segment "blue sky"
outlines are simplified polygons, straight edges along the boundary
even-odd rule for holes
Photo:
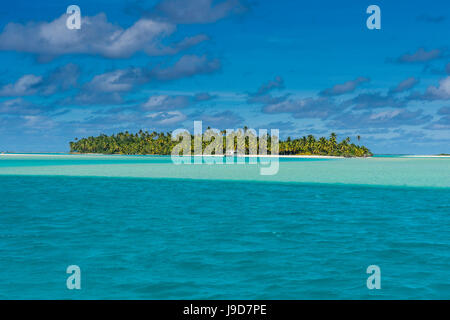
[[[340,138],[361,136],[361,141],[376,153],[450,153],[450,3],[446,1],[324,1],[167,0],[157,1],[30,1],[17,0],[0,5],[0,150],[18,152],[68,152],[68,142],[75,138],[122,131],[192,129],[194,120],[202,120],[204,125],[222,129],[243,127],[278,129],[283,137],[308,135],[323,136],[336,132]],[[69,30],[66,26],[66,7],[76,3],[81,9],[81,30]],[[366,8],[373,3],[381,8],[381,30],[368,30]]]

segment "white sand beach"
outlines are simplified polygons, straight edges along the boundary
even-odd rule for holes
[[[0,153],[0,157],[68,157],[72,156],[93,157],[116,156],[169,156],[167,155],[159,155],[155,154],[141,155],[133,155],[111,154],[85,153],[86,154],[78,153],[57,153],[51,154],[29,153]],[[251,157],[268,158],[281,158],[304,159],[313,158],[320,159],[341,159],[346,157],[337,156],[311,155],[246,155],[242,157],[251,158]],[[403,155],[399,157],[408,158],[450,158],[450,155]],[[204,157],[223,157],[223,155],[201,155]],[[354,157],[357,158],[372,158],[370,157]],[[196,157],[198,155],[192,155]]]
[[[69,154],[43,154],[35,153],[37,154],[23,153],[5,153],[0,155],[0,157],[61,157],[76,156],[91,157],[95,157],[102,156],[100,157],[109,156],[169,156],[167,155],[158,155],[154,154],[144,155],[136,155],[106,154],[101,154],[91,153],[83,154],[79,153]],[[310,158],[333,159],[331,158],[346,158],[341,156],[334,156],[312,155],[245,155],[244,157],[249,158],[253,157],[266,158],[296,158],[300,159],[305,158],[305,159]],[[204,157],[222,157],[225,155],[201,155]],[[196,157],[199,155],[192,155]]]
[[[450,155],[405,155],[407,156],[403,156],[401,157],[416,158],[450,158]]]

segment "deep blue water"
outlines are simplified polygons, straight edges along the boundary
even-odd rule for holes
[[[450,298],[450,192],[448,188],[416,188],[244,182],[82,177],[22,176],[0,176],[0,299],[54,298],[75,299],[144,299],[332,299],[391,298],[409,299]],[[80,266],[82,275],[81,290],[67,290],[66,285],[66,267],[74,264]],[[381,267],[381,290],[368,290],[366,286],[366,267],[373,264]]]

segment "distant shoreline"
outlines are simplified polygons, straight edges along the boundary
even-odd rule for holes
[[[0,157],[2,156],[15,157],[13,156],[30,157],[53,157],[77,155],[80,156],[171,156],[169,155],[152,154],[138,155],[110,154],[92,153],[76,153],[55,153],[51,154],[33,153],[0,153]],[[316,155],[251,155],[245,155],[241,157],[249,158],[253,157],[266,158],[280,158],[303,159],[332,159],[355,158],[373,158],[369,156],[367,157],[348,157],[338,156]],[[399,155],[399,157],[410,158],[450,158],[450,155]],[[210,155],[203,155],[203,157],[224,157],[225,155],[220,156]]]
[[[405,155],[402,157],[422,158],[450,158],[450,155]]]
[[[142,155],[138,154],[134,155],[116,154],[87,153],[74,153],[60,154],[62,153],[54,154],[46,154],[32,153],[34,154],[26,153],[3,153],[5,154],[0,154],[0,156],[11,156],[34,157],[38,156],[41,157],[67,156],[72,156],[70,155],[79,156],[84,156],[82,155],[89,156],[169,156],[171,155],[149,154]],[[333,156],[311,155],[252,155],[245,155],[239,157],[244,157],[248,158],[252,157],[269,158],[346,158],[341,156]],[[203,157],[225,157],[225,155],[217,155],[219,156],[211,155],[203,155]],[[353,157],[356,158],[364,158],[362,157]],[[191,155],[197,157],[199,155]]]

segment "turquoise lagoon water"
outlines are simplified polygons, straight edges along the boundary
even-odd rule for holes
[[[342,299],[450,299],[450,158],[381,157],[366,159],[281,159],[278,175],[260,176],[259,165],[248,164],[220,165],[173,165],[169,157],[147,156],[86,156],[64,155],[0,156],[0,298],[5,299]],[[68,290],[66,269],[70,264],[81,267],[81,290]],[[381,290],[368,290],[366,268],[374,264],[381,268]]]

